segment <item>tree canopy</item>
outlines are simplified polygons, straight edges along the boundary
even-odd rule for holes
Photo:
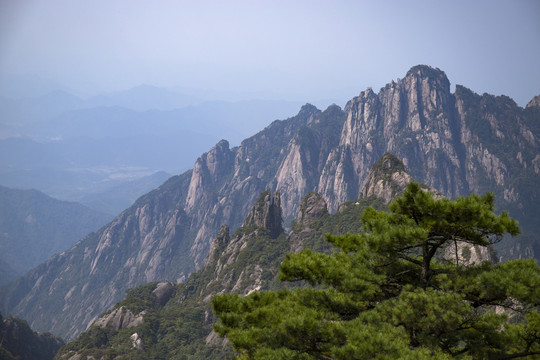
[[[533,357],[540,355],[540,270],[534,259],[514,260],[497,264],[487,261],[473,263],[461,262],[456,250],[455,257],[444,256],[445,251],[460,246],[488,246],[502,239],[505,234],[518,235],[520,226],[505,212],[494,214],[494,195],[471,195],[455,199],[438,199],[415,183],[410,183],[403,194],[389,205],[389,212],[366,208],[361,217],[364,229],[360,234],[327,235],[327,240],[336,247],[330,255],[309,250],[287,255],[280,268],[280,280],[294,283],[287,289],[275,292],[254,292],[244,297],[233,294],[224,294],[213,297],[212,304],[219,321],[214,327],[219,334],[228,338],[240,356],[250,359],[418,359],[426,358],[505,359]]]

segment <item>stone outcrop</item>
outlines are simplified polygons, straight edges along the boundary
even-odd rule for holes
[[[305,196],[300,205],[296,222],[293,231],[290,232],[289,237],[290,250],[292,253],[296,253],[304,249],[304,244],[303,239],[315,231],[310,226],[314,221],[322,217],[328,213],[327,203],[321,195],[315,192],[312,192]]]
[[[540,95],[536,95],[538,96],[533,97],[526,106],[526,108],[531,108],[535,107],[536,108],[540,108]]]
[[[498,260],[493,255],[492,250],[488,247],[477,245],[472,245],[461,241],[457,241],[452,246],[452,244],[445,248],[444,254],[444,258],[450,260],[452,263],[463,266],[476,265],[480,264],[485,261],[495,262]]]
[[[101,327],[109,327],[115,330],[119,330],[137,326],[144,322],[144,312],[134,315],[130,310],[123,306],[119,308],[115,309],[106,315],[99,318],[89,326],[93,325]]]
[[[369,174],[362,190],[360,193],[360,197],[366,197],[374,196],[378,198],[383,199],[385,204],[389,204],[391,200],[395,198],[405,189],[406,185],[413,181],[412,177],[408,173],[405,168],[403,163],[394,154],[386,153],[380,160],[375,163]]]
[[[300,205],[297,219],[297,223],[305,227],[317,219],[328,213],[327,205],[323,197],[319,194],[315,192],[312,192],[305,196]]]
[[[228,226],[222,226],[218,235],[212,242],[208,256],[203,269],[207,274],[206,278],[212,279],[204,286],[199,295],[209,302],[211,295],[227,291],[239,293],[246,295],[253,291],[260,289],[263,282],[262,276],[263,268],[253,258],[253,261],[239,260],[242,252],[247,247],[253,246],[254,242],[261,241],[271,241],[284,234],[281,222],[280,196],[278,191],[273,194],[268,191],[263,191],[252,207],[241,228],[231,237]],[[237,267],[235,271],[232,266]]]
[[[272,195],[268,190],[261,195],[259,199],[252,208],[244,222],[243,226],[246,227],[251,226],[255,226],[267,229],[270,233],[270,236],[274,238],[283,232],[282,224],[280,195],[278,191]]]
[[[155,289],[151,292],[154,297],[156,304],[160,305],[164,305],[174,294],[175,289],[174,285],[170,282],[166,281],[168,282],[161,282],[157,284]]]

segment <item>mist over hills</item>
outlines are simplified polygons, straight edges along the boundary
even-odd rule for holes
[[[110,215],[93,210],[80,204],[56,200],[36,190],[24,190],[10,189],[0,185],[0,268],[7,271],[2,273],[2,285],[16,276],[22,274],[56,254],[67,249],[83,236],[90,232],[95,231],[111,219]]]
[[[24,188],[34,188],[60,199],[73,200],[112,188],[123,181],[136,179],[160,171],[175,173],[187,170],[199,155],[223,137],[236,144],[275,119],[284,117],[297,109],[300,103],[277,100],[248,100],[233,102],[204,100],[165,89],[146,85],[142,85],[125,91],[82,99],[64,90],[57,90],[32,98],[14,98],[0,97],[0,184],[11,187]],[[116,206],[112,203],[108,211]]]
[[[453,94],[450,90],[450,82],[442,70],[421,65],[411,68],[404,78],[389,83],[377,93],[369,88],[349,101],[343,110],[335,104],[322,111],[309,104],[303,106],[296,116],[273,123],[233,148],[224,139],[198,158],[192,169],[171,178],[157,189],[141,197],[128,209],[99,231],[83,238],[69,250],[48,260],[6,288],[0,300],[3,310],[31,320],[36,330],[46,329],[70,339],[83,330],[90,321],[123,297],[125,289],[166,278],[181,282],[191,273],[204,265],[210,246],[221,225],[228,223],[233,230],[240,226],[261,192],[270,189],[279,191],[285,227],[296,215],[302,199],[308,192],[317,191],[326,202],[330,212],[335,212],[342,202],[358,198],[371,167],[385,152],[392,152],[402,159],[412,177],[434,188],[450,198],[474,192],[494,191],[499,209],[509,209],[511,215],[519,219],[525,232],[532,236],[532,242],[521,242],[518,237],[501,256],[505,258],[537,255],[533,245],[538,243],[538,192],[540,188],[540,135],[537,124],[540,119],[540,108],[533,104],[524,109],[518,106],[509,97],[477,94],[460,85]],[[40,310],[44,302],[48,306],[47,314]]]
[[[166,181],[171,175],[162,171],[130,181],[123,182],[101,191],[77,197],[74,200],[90,208],[109,214],[118,214],[132,205],[137,198],[158,187]]]

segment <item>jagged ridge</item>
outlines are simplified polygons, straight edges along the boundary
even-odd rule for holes
[[[388,151],[399,157],[415,179],[437,189],[449,197],[475,192],[494,191],[503,206],[535,234],[540,232],[536,218],[540,211],[538,196],[540,180],[539,129],[537,125],[540,109],[534,106],[522,109],[505,96],[478,95],[460,85],[452,95],[445,72],[425,66],[418,66],[411,69],[404,78],[393,81],[376,93],[369,88],[347,103],[343,111],[337,105],[321,111],[310,105],[303,106],[297,116],[283,121],[276,121],[232,150],[224,140],[198,159],[192,170],[172,178],[158,189],[144,196],[102,230],[82,240],[68,251],[53,258],[2,292],[2,308],[31,320],[37,330],[50,330],[69,339],[76,335],[95,317],[121,298],[125,289],[144,283],[167,278],[182,281],[191,272],[203,266],[212,239],[225,222],[233,229],[241,225],[260,192],[269,189],[279,192],[285,226],[296,214],[303,195],[315,190],[322,195],[330,212],[336,211],[341,203],[358,197],[372,164]],[[46,302],[49,310],[46,314],[40,308]]]

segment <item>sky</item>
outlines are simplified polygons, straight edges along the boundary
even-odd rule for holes
[[[71,0],[0,0],[0,75],[35,75],[87,95],[121,90],[143,84],[179,89],[197,88],[240,93],[247,97],[283,99],[308,102],[323,99],[349,99],[368,87],[378,90],[392,80],[405,76],[408,69],[417,64],[426,64],[444,70],[453,86],[460,83],[476,92],[511,96],[521,107],[540,92],[540,1],[531,0],[447,1],[410,1],[230,0],[211,1]]]

